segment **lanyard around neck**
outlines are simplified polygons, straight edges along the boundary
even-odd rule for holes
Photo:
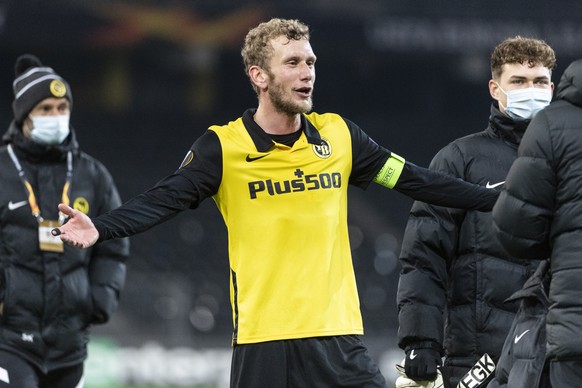
[[[19,177],[28,193],[28,202],[32,210],[32,214],[40,223],[44,220],[41,216],[41,212],[32,187],[26,176],[24,171],[19,161],[12,148],[11,144],[8,144],[7,149],[18,173]],[[69,193],[72,177],[73,168],[72,157],[72,152],[68,150],[67,157],[67,170],[65,183],[63,189],[61,200],[63,204],[70,205]],[[62,224],[67,217],[59,211],[59,220]]]

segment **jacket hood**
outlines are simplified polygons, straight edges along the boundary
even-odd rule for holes
[[[563,99],[575,105],[582,106],[582,59],[578,59],[569,65],[564,72],[559,83],[557,91],[557,99]]]
[[[53,161],[64,160],[68,151],[79,152],[79,147],[74,129],[70,127],[70,133],[63,143],[56,145],[46,145],[35,142],[25,137],[16,122],[12,121],[8,129],[2,138],[2,145],[12,144],[19,157],[23,157],[34,162]]]
[[[515,121],[500,111],[498,106],[498,102],[496,101],[492,103],[490,111],[489,124],[493,131],[508,142],[518,145],[530,121],[531,120],[523,121]]]

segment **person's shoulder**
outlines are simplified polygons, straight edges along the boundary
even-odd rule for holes
[[[439,150],[444,150],[450,148],[462,148],[469,145],[482,141],[483,132],[476,132],[478,133],[473,133],[462,136],[454,139],[450,141]]]
[[[322,113],[314,112],[311,112],[304,115],[310,123],[311,122],[316,128],[323,128],[327,126],[335,126],[338,124],[346,125],[350,129],[356,126],[351,120],[344,117],[337,113],[329,112]]]
[[[337,119],[339,118],[343,120],[347,120],[339,114],[338,113],[328,112],[318,113],[320,112],[311,112],[304,115],[311,120],[311,119],[316,120],[328,120]]]
[[[449,148],[454,147],[458,148],[462,150],[470,150],[476,148],[482,147],[486,143],[497,140],[497,137],[493,135],[492,131],[486,130],[482,130],[484,131],[475,132],[459,137],[453,140],[442,148]]]
[[[564,100],[556,100],[537,114],[528,128],[528,132],[533,134],[529,136],[542,136],[559,137],[565,140],[557,142],[561,144],[571,144],[570,140],[580,144],[579,135],[578,130],[571,130],[581,128],[582,112],[582,107],[575,105],[568,101]]]
[[[576,112],[578,114],[582,112],[582,107],[574,104],[567,100],[560,99],[554,101],[549,105],[539,112],[538,115],[547,116],[549,120],[556,117],[554,116],[560,117],[566,114],[572,113]]]
[[[486,131],[479,131],[481,132],[476,132],[454,139],[437,151],[434,157],[435,160],[443,160],[464,159],[482,153],[485,148],[490,149],[486,143],[490,143],[492,138],[491,134]]]
[[[229,133],[238,131],[241,127],[244,127],[243,121],[243,117],[239,117],[235,119],[222,124],[215,124],[208,127],[209,130],[216,133]]]
[[[241,116],[234,119],[220,123],[210,125],[209,129],[210,128],[221,127],[230,127],[235,126],[240,124],[243,119],[243,117]]]
[[[582,112],[582,108],[576,106],[564,100],[556,100],[536,114],[536,116],[531,121],[526,134],[529,133],[530,137],[534,135],[539,136],[544,136],[551,133],[553,134],[562,132],[571,126],[575,122],[579,122]]]
[[[481,131],[475,132],[459,137],[452,141],[452,143],[462,144],[465,143],[481,142],[483,139],[492,137],[491,136],[491,131],[487,130],[483,130]]]
[[[76,150],[78,151],[74,153],[74,157],[79,160],[86,163],[93,163],[98,162],[99,164],[99,160],[95,157],[82,150]]]
[[[93,156],[83,151],[77,151],[76,156],[77,161],[74,164],[79,168],[90,170],[90,169],[94,170],[98,172],[102,172],[109,173],[105,163]]]

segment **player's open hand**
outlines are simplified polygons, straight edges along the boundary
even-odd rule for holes
[[[87,248],[93,245],[97,242],[99,235],[97,230],[89,217],[81,212],[61,203],[57,206],[63,214],[68,217],[68,221],[58,228],[52,229],[52,234],[60,237],[63,242],[76,247],[83,248]]]

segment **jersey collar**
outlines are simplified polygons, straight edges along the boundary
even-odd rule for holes
[[[273,141],[269,135],[254,121],[253,117],[257,109],[247,109],[242,116],[243,123],[256,147],[257,151],[261,152],[265,152],[273,147]],[[304,132],[309,143],[319,145],[321,144],[321,137],[318,130],[307,120],[306,115],[301,115],[301,130]]]

